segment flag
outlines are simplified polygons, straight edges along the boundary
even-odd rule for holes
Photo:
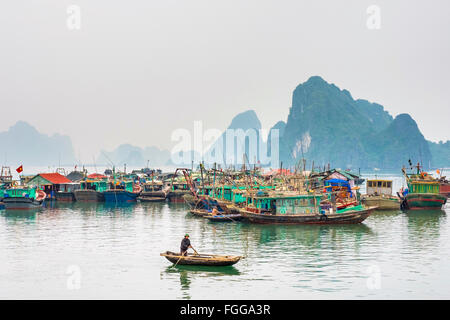
[[[15,170],[19,173],[21,173],[23,170],[23,166],[22,165]]]
[[[437,174],[440,174],[440,170],[438,169],[436,170]]]

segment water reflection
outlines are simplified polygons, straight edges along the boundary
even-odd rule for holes
[[[364,224],[346,225],[265,225],[243,224],[241,225],[236,225],[236,230],[233,232],[240,232],[255,241],[260,245],[268,245],[273,242],[283,242],[287,244],[298,245],[306,247],[312,247],[316,248],[321,246],[322,242],[330,242],[330,239],[335,242],[340,241],[351,241],[349,240],[359,241],[365,236],[373,235],[374,233],[370,227]]]
[[[224,266],[220,267],[204,266],[180,265],[172,266],[167,267],[163,272],[171,278],[176,279],[172,276],[178,274],[179,276],[180,287],[182,295],[182,299],[191,299],[190,288],[191,282],[197,279],[202,278],[214,278],[215,281],[226,280],[225,278],[221,280],[221,277],[232,276],[237,276],[241,274],[241,272],[233,266]]]
[[[446,214],[444,210],[409,210],[408,212],[404,213],[406,217],[407,221],[408,239],[415,248],[424,248],[428,247],[431,249],[439,243],[441,225],[446,221]]]
[[[5,217],[6,220],[11,221],[34,221],[37,219],[38,213],[41,210],[35,209],[33,210],[12,210],[14,211],[8,210],[4,210],[0,211],[0,216]]]

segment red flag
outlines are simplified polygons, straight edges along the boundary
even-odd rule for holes
[[[15,170],[19,173],[21,173],[23,170],[23,166],[22,165]]]

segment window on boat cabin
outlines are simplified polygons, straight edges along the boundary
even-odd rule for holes
[[[382,182],[380,181],[378,181],[378,187],[382,187]]]

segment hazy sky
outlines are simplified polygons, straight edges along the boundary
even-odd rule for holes
[[[0,15],[0,98],[1,114],[0,131],[6,130],[18,120],[27,121],[42,132],[67,134],[72,138],[76,155],[88,161],[103,148],[111,150],[122,143],[169,148],[171,132],[177,128],[192,129],[194,120],[203,120],[205,128],[225,129],[235,115],[250,108],[255,110],[265,128],[287,118],[294,88],[313,75],[320,75],[327,81],[349,90],[353,96],[382,104],[391,114],[410,113],[426,138],[434,141],[450,139],[449,121],[450,117],[450,1],[373,1],[229,0],[225,1],[205,0],[95,0],[49,1],[14,0],[3,3]],[[81,30],[70,30],[67,25],[69,5],[78,5],[81,11]],[[381,11],[381,29],[372,30],[367,27],[369,5],[378,5]]]

